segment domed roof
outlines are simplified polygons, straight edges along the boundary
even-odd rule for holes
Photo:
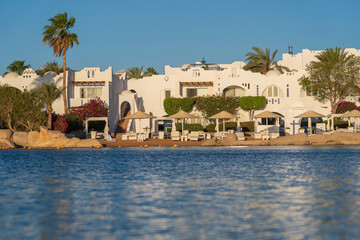
[[[125,90],[121,92],[121,96],[125,96],[133,94],[134,93],[129,90]]]
[[[58,74],[52,71],[49,71],[44,74],[45,75],[49,75],[54,76],[58,75]]]
[[[19,75],[17,73],[13,72],[11,72],[7,73],[4,77],[5,78],[17,78]]]
[[[266,73],[266,77],[275,77],[280,76],[281,73],[279,71],[273,70],[271,70]]]

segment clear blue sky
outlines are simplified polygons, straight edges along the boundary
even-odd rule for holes
[[[62,65],[62,59],[53,57],[50,47],[42,45],[42,33],[48,19],[59,13],[66,12],[77,19],[73,31],[78,34],[80,45],[68,50],[67,61],[69,68],[77,70],[87,67],[99,66],[102,70],[112,65],[115,71],[133,66],[153,66],[160,72],[164,72],[164,65],[169,64],[175,66],[198,61],[205,57],[208,62],[229,63],[239,60],[245,60],[245,54],[250,51],[252,46],[258,46],[263,48],[278,49],[278,58],[287,51],[287,45],[294,45],[295,54],[305,48],[313,50],[325,49],[329,47],[354,48],[360,49],[360,0],[302,0],[290,0],[272,1],[266,0],[250,1],[246,0],[198,1],[149,0],[145,1],[69,0],[56,1],[42,0],[24,0],[10,1],[0,0],[0,27],[1,31],[0,44],[0,74],[6,71],[6,67],[14,60],[24,60],[36,70],[46,62],[55,60]]]

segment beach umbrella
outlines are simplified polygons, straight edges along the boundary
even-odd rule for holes
[[[356,118],[357,120],[357,125],[359,125],[359,124],[360,112],[360,111],[355,109],[342,115],[339,117],[345,117],[349,119],[350,122],[350,118]],[[353,126],[355,130],[356,130],[355,127],[356,126]]]
[[[182,110],[177,113],[170,116],[167,118],[176,119],[181,119],[182,121],[182,133],[184,130],[184,119],[193,118],[197,118],[199,117],[190,114]]]
[[[216,122],[217,132],[219,132],[218,120],[221,119],[223,119],[223,127],[223,131],[225,131],[225,122],[224,120],[227,119],[238,118],[238,117],[226,111],[223,111],[221,112],[209,117],[209,119],[216,119]]]
[[[312,131],[311,122],[311,118],[318,118],[327,117],[323,115],[314,111],[310,110],[297,116],[294,118],[308,118],[308,126],[309,130],[310,130],[309,134],[310,136]]]
[[[141,119],[152,119],[157,117],[148,114],[141,111],[139,111],[126,117],[124,118],[127,119],[138,119],[140,120],[139,124],[140,122],[140,133],[141,131]]]
[[[266,126],[268,126],[268,119],[271,118],[280,119],[282,116],[278,114],[268,111],[265,111],[261,113],[254,116],[254,118],[266,118]]]

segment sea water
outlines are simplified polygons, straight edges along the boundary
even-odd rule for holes
[[[205,148],[195,148],[148,148],[41,150],[12,150],[0,151],[0,239],[306,239],[311,238],[332,239],[350,239],[360,238],[360,147],[261,147],[233,148],[229,147]]]

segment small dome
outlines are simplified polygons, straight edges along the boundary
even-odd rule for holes
[[[11,72],[7,73],[4,77],[5,78],[17,78],[19,75],[17,73],[13,72]]]
[[[134,93],[129,90],[125,90],[121,92],[121,96],[127,96],[132,94]]]
[[[281,73],[279,71],[273,70],[271,70],[266,73],[266,77],[276,77],[280,76]]]
[[[58,74],[52,71],[49,71],[44,74],[45,75],[55,76],[58,75]]]

